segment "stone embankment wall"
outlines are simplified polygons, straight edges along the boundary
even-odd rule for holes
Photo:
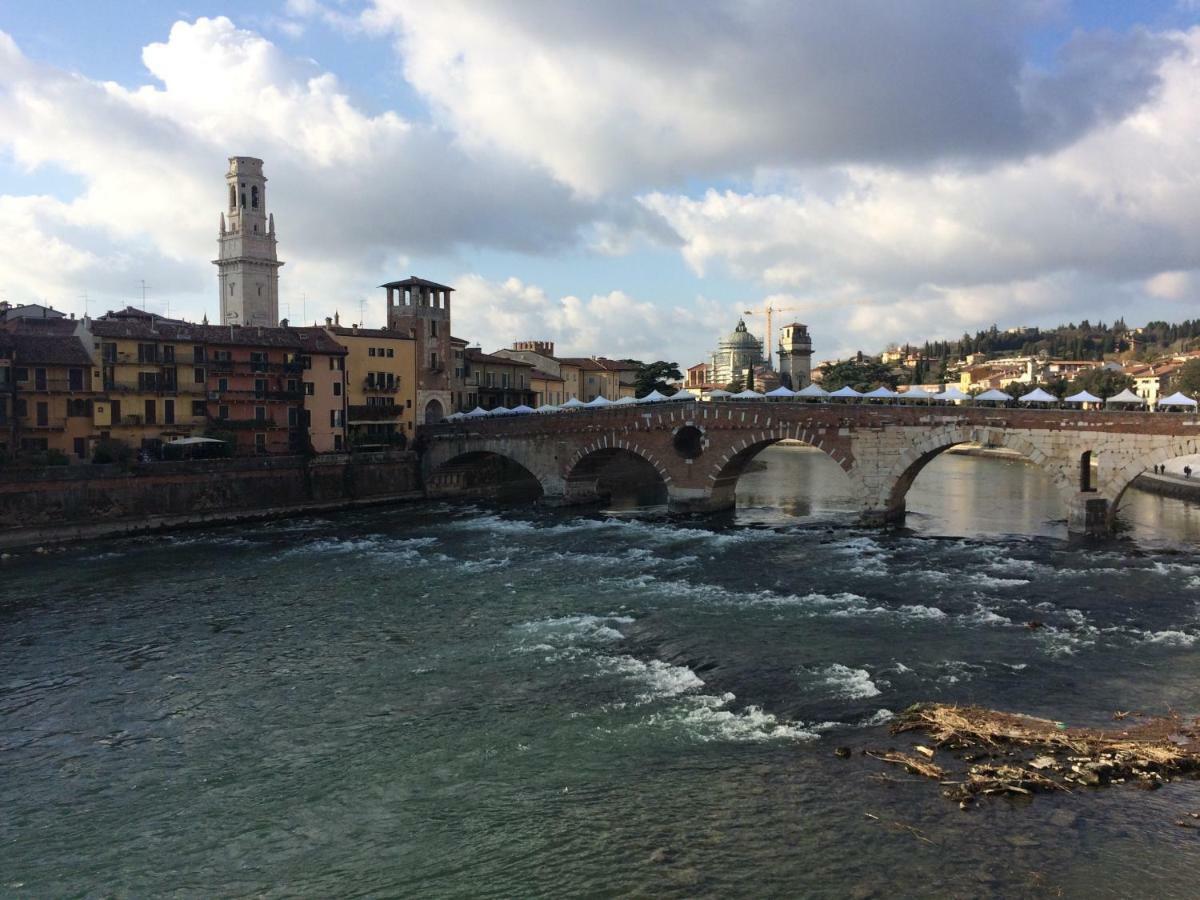
[[[1134,480],[1132,487],[1153,494],[1186,501],[1200,502],[1200,475],[1189,479],[1176,475],[1168,474],[1158,475],[1150,473],[1144,473]]]
[[[314,458],[283,457],[138,464],[128,468],[100,465],[0,470],[0,548],[272,516],[423,497],[417,456],[410,452],[388,452],[375,454],[333,455]]]

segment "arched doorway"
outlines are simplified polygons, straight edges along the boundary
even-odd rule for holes
[[[431,399],[425,407],[424,418],[424,424],[429,425],[433,425],[438,423],[443,419],[444,415],[443,407],[440,401],[436,399]]]

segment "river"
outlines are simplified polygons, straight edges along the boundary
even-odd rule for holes
[[[836,758],[834,748],[888,747],[890,715],[919,700],[979,703],[1080,724],[1107,725],[1114,709],[1200,713],[1200,523],[1192,506],[1131,491],[1120,540],[1090,546],[1067,542],[1062,511],[1044,475],[1023,462],[942,455],[914,483],[906,530],[856,530],[838,469],[819,453],[778,446],[739,484],[737,513],[716,521],[433,503],[82,545],[60,554],[22,554],[0,570],[0,896],[192,897],[939,896],[1195,897],[1200,832],[1174,824],[1200,808],[1200,782],[1178,781],[1152,793],[1121,786],[1016,801],[994,798],[963,812],[928,783],[862,757]]]

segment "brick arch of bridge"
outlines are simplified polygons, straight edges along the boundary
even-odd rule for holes
[[[569,499],[587,498],[596,495],[600,467],[623,454],[630,454],[640,459],[653,468],[669,492],[673,479],[670,469],[653,449],[635,438],[636,433],[613,432],[590,436],[588,441],[580,446],[567,459],[562,471],[564,486],[564,496]]]
[[[854,456],[847,439],[835,429],[796,423],[781,422],[772,428],[758,430],[729,432],[724,447],[712,446],[712,450],[720,452],[709,464],[705,474],[711,486],[713,508],[720,508],[734,505],[737,482],[754,458],[765,449],[783,440],[801,441],[823,452],[845,472],[853,488],[860,493],[863,486],[853,477]],[[719,445],[723,436],[720,432],[709,432],[710,441]]]
[[[1164,464],[1181,456],[1200,454],[1200,437],[1164,437],[1154,442],[1155,446],[1148,448],[1129,448],[1122,451],[1109,451],[1100,457],[1100,476],[1096,493],[1109,501],[1108,516],[1111,522],[1126,491],[1136,478],[1156,465]]]
[[[490,455],[500,457],[525,469],[538,481],[544,494],[552,495],[561,494],[561,479],[555,465],[529,441],[502,437],[490,438],[475,437],[469,440],[434,442],[428,449],[422,459],[422,465],[427,481],[459,463],[469,464],[473,461]]]
[[[952,447],[966,443],[976,443],[985,447],[1006,449],[1020,454],[1047,474],[1062,500],[1064,513],[1069,515],[1078,494],[1077,470],[1078,461],[1074,451],[1056,452],[1044,443],[1046,435],[1032,432],[1015,433],[1009,429],[964,425],[944,425],[919,432],[916,438],[892,458],[879,453],[874,460],[875,472],[868,471],[868,460],[864,459],[857,473],[862,478],[867,492],[865,513],[868,517],[889,520],[903,519],[907,493],[922,470],[939,455]]]

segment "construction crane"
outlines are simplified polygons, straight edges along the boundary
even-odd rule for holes
[[[766,366],[771,367],[773,349],[772,338],[772,318],[774,313],[781,312],[798,312],[804,309],[799,307],[776,307],[767,302],[761,310],[745,310],[744,314],[748,316],[765,315],[766,321]]]

